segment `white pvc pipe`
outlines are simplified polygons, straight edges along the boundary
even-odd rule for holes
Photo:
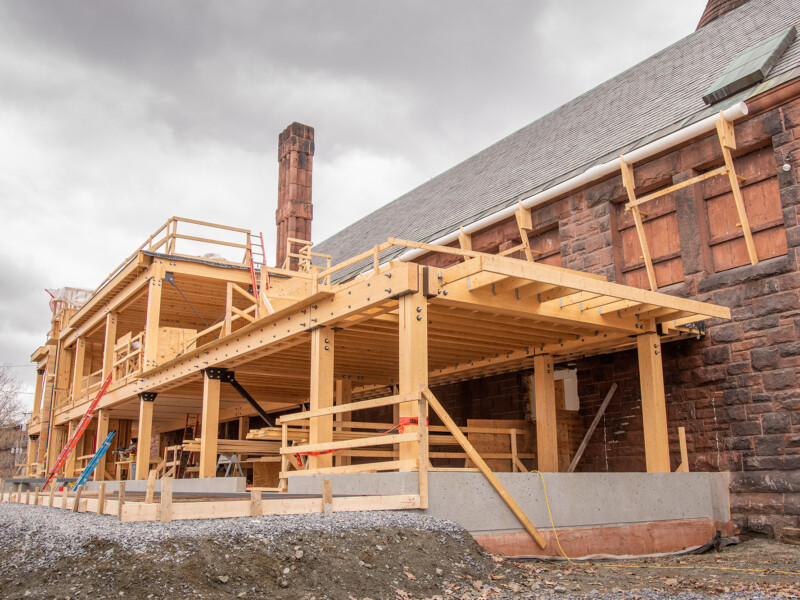
[[[625,162],[631,164],[637,163],[668,149],[715,129],[719,115],[713,115],[708,117],[623,155]],[[554,198],[618,171],[620,167],[620,159],[614,159],[605,163],[591,167],[582,173],[548,189],[522,199],[523,208],[531,208],[538,206]],[[514,216],[518,206],[512,205],[463,227],[465,233],[472,234],[498,222]],[[748,114],[748,107],[744,102],[740,102],[723,111],[722,115],[727,121],[731,122]],[[429,243],[437,245],[446,245],[458,240],[459,230],[456,230]],[[400,261],[410,261],[429,252],[422,249],[410,249],[399,256]]]

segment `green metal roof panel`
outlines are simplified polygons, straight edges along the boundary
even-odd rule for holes
[[[796,28],[792,26],[740,52],[710,87],[703,97],[703,101],[709,105],[731,96],[763,80],[794,40],[796,36]]]

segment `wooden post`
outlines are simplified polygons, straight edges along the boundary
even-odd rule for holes
[[[72,508],[72,512],[75,513],[79,512],[80,501],[82,492],[84,485],[79,485],[76,490],[73,507]]]
[[[534,359],[534,379],[536,414],[537,450],[538,470],[542,472],[559,472],[558,455],[555,394],[553,361],[551,355],[536,355]]]
[[[670,472],[670,465],[665,396],[663,377],[660,336],[656,333],[652,332],[637,336],[637,341],[643,416],[645,449],[647,472]]]
[[[26,476],[30,477],[34,475],[34,466],[36,462],[37,446],[39,435],[35,435],[33,436],[29,435],[28,438],[26,465],[26,469],[25,470]]]
[[[49,497],[48,502],[48,507],[49,507],[53,508],[56,489],[56,483],[52,481],[51,485]]]
[[[334,331],[326,328],[317,328],[311,332],[311,362],[310,395],[310,411],[333,407],[334,393]],[[328,415],[310,419],[309,436],[309,443],[313,444],[333,441],[333,415]],[[332,454],[325,455],[309,456],[309,469],[332,467]]]
[[[238,440],[246,440],[248,434],[250,430],[250,416],[242,416],[244,417],[239,417],[238,422],[239,426],[238,435]]]
[[[156,267],[153,276],[149,282],[147,306],[147,312],[145,328],[143,371],[157,366],[158,336],[160,319],[163,267],[153,265]]]
[[[76,338],[75,344],[73,376],[71,390],[71,396],[73,400],[77,400],[80,395],[82,389],[83,369],[84,371],[86,345],[83,337]]]
[[[30,504],[30,489],[26,490],[25,499],[25,504],[28,505]]]
[[[39,502],[40,490],[41,489],[38,485],[35,489],[34,500],[34,505],[38,506]]]
[[[204,373],[204,380],[201,440],[199,478],[216,477],[219,418],[220,388],[220,380],[214,370],[208,368]]]
[[[262,494],[261,490],[251,490],[251,506],[250,515],[253,517],[257,517],[262,516],[263,512],[262,503]]]
[[[401,296],[399,304],[399,394],[419,394],[421,389],[428,385],[428,314],[427,299],[422,292]],[[399,459],[418,461],[420,445],[414,442],[400,443]],[[419,403],[414,401],[399,404],[399,419],[418,417],[424,420],[428,415],[418,415]],[[404,425],[403,431],[408,434],[418,431],[417,425]],[[421,281],[418,289],[422,289]]]
[[[106,409],[100,409],[97,413],[96,449],[97,450],[109,433],[109,411]],[[107,451],[98,461],[93,476],[93,481],[104,481],[106,477]]]
[[[99,489],[97,509],[97,515],[103,515],[105,511],[105,506],[106,496],[105,498],[106,490],[106,483],[102,481],[99,485]]]
[[[75,477],[75,465],[76,457],[78,452],[77,447],[70,455],[65,464],[64,471],[64,477]],[[71,438],[75,430],[76,425],[76,421],[69,421],[68,425],[67,440]]]
[[[149,472],[150,458],[150,445],[152,433],[152,425],[154,402],[157,394],[150,392],[144,392],[139,394],[140,404],[138,438],[136,453],[136,480],[144,480]]]
[[[335,405],[342,405],[352,403],[352,379],[337,379],[335,385]],[[336,466],[346,466],[351,464],[351,457],[347,456],[341,456],[337,454],[335,457]],[[352,421],[352,412],[345,412],[339,413],[335,416],[335,421]],[[345,428],[340,426],[335,429],[342,432],[351,428]]]
[[[329,479],[324,479],[322,482],[322,500],[323,514],[330,514],[333,512],[332,507],[332,502],[333,498],[332,493],[332,481]]]
[[[41,406],[42,395],[45,370],[43,369],[36,369],[37,374],[35,386],[32,414],[32,419],[34,419],[38,416]]]
[[[418,484],[420,503],[420,509],[427,509],[429,496],[428,475],[429,455],[428,425],[427,420],[428,410],[427,399],[424,394],[420,393],[417,412],[420,417],[418,422],[419,432],[418,455]]]
[[[64,511],[67,507],[68,487],[65,485],[62,492],[62,503],[61,507]]]
[[[148,482],[146,490],[145,504],[152,504],[153,502],[154,491],[156,479],[157,471],[155,470],[150,470],[148,478]]]
[[[116,342],[117,324],[117,313],[113,312],[109,312],[106,317],[106,323],[103,352],[102,373],[102,381],[105,381],[113,367],[114,357],[114,347]]]
[[[161,481],[160,508],[160,522],[172,522],[172,517],[173,484],[173,477],[164,477]]]
[[[126,485],[125,481],[120,481],[118,491],[118,517],[121,519],[123,512],[123,508],[125,501],[125,485]]]
[[[677,469],[676,468],[676,472],[689,472],[688,455],[686,439],[685,427],[678,427],[679,443],[681,462]]]
[[[5,502],[5,483],[1,478],[0,481],[0,502]]]

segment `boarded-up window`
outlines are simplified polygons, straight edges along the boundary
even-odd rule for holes
[[[758,258],[762,260],[786,254],[787,248],[779,189],[777,180],[774,155],[771,146],[735,159],[735,167],[738,175],[746,177],[746,181],[740,184]],[[709,241],[715,273],[751,263],[750,262],[729,182],[725,177],[716,177],[703,182],[703,194],[708,215]]]
[[[657,284],[661,287],[684,281],[684,276],[680,252],[680,243],[674,197],[672,193],[640,205],[644,231],[654,268]],[[617,206],[621,249],[623,284],[646,289],[650,287],[639,239],[631,213],[625,210],[625,202]]]

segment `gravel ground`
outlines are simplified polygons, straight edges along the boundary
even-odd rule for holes
[[[795,597],[796,588],[765,578],[727,583],[713,576],[715,587],[700,586],[696,581],[710,578],[710,571],[680,573],[680,578],[660,580],[656,576],[615,571],[598,566],[533,563],[518,564],[484,552],[460,526],[425,516],[399,512],[348,513],[152,523],[121,523],[114,517],[72,513],[48,508],[0,503],[0,596],[4,599],[130,598],[146,600],[196,598],[249,598],[373,600],[513,598],[547,598],[638,599],[777,598]],[[760,557],[764,549],[754,547]]]

